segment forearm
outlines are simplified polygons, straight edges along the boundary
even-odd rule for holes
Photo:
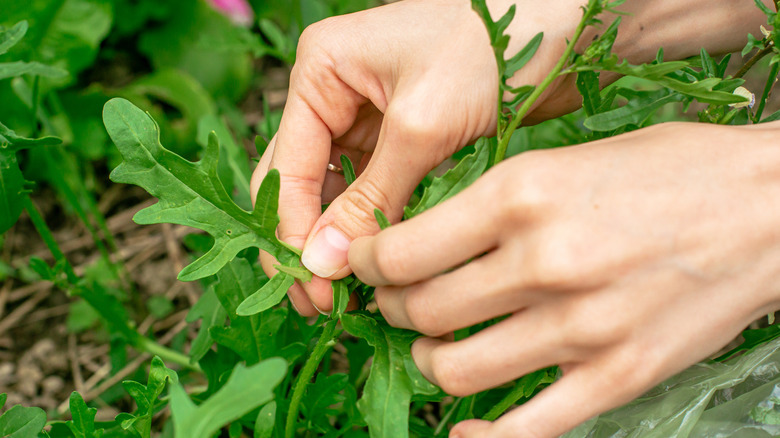
[[[714,55],[729,53],[742,49],[747,41],[746,34],[760,35],[759,25],[766,23],[766,17],[755,5],[752,0],[658,0],[654,1],[630,0],[617,9],[628,14],[623,19],[614,48],[615,53],[635,64],[652,61],[655,57],[658,49],[663,46],[666,60],[682,59],[698,54],[702,47]],[[595,36],[599,29],[590,29],[590,37]],[[608,25],[614,17],[605,17],[604,24]],[[775,6],[768,0],[764,1],[773,10]]]
[[[650,62],[655,59],[659,48],[663,48],[665,60],[678,60],[697,55],[702,47],[714,56],[740,50],[746,44],[748,32],[760,36],[760,25],[766,23],[766,18],[751,0],[629,0],[616,9],[624,13],[613,50],[619,57],[635,64]],[[517,4],[518,13],[507,31],[512,37],[506,54],[518,52],[530,38],[532,28],[545,31],[545,38],[535,58],[510,83],[515,86],[524,85],[523,80],[527,75],[538,76],[533,70],[549,67],[551,57],[557,58],[564,50],[567,39],[571,38],[582,15],[580,7],[586,4],[588,0],[560,0],[543,4],[522,0],[488,0],[495,20],[512,4]],[[545,95],[545,102],[526,117],[525,123],[536,123],[577,109],[582,103],[574,85],[574,77],[567,77],[557,82]],[[617,15],[608,13],[601,17],[604,25],[587,28],[576,48],[579,53],[615,19]],[[602,86],[607,85],[618,78],[617,74],[605,73],[601,77]],[[773,10],[772,0],[763,0]]]

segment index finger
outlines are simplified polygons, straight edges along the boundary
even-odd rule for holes
[[[497,246],[500,227],[497,223],[499,216],[496,204],[478,182],[447,201],[411,219],[388,228],[374,236],[358,238],[352,242],[349,251],[349,264],[356,275],[364,282],[375,286],[411,284],[438,274],[445,270],[456,266]]]

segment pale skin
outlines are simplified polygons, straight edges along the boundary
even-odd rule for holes
[[[560,365],[564,377],[529,402],[492,423],[472,420],[454,426],[450,437],[555,437],[597,414],[629,401],[660,381],[718,350],[753,320],[780,307],[780,248],[776,243],[780,234],[780,152],[775,145],[780,126],[724,127],[670,123],[590,144],[525,154],[499,164],[464,192],[419,216],[380,232],[372,214],[376,207],[397,223],[412,190],[426,173],[460,147],[495,130],[495,67],[484,28],[465,0],[408,0],[373,10],[331,19],[308,28],[302,37],[281,127],[253,176],[254,190],[270,167],[282,173],[279,238],[304,249],[303,263],[317,275],[311,283],[297,284],[288,292],[297,310],[307,316],[332,309],[330,281],[354,273],[366,283],[375,285],[378,307],[390,324],[424,333],[411,350],[423,375],[453,395],[466,395],[505,383],[544,366]],[[749,0],[628,1],[621,9],[633,12],[625,19],[615,51],[634,62],[648,61],[662,45],[669,60],[687,57],[704,47],[713,54],[738,50],[765,19]],[[512,79],[517,84],[538,83],[555,62],[580,16],[577,1],[537,2],[518,2],[509,51],[518,49],[537,32],[545,30],[545,41],[533,61]],[[571,112],[580,103],[570,78],[557,82],[529,115],[531,122]],[[343,153],[359,164],[359,180],[347,189],[343,178],[325,169]],[[465,340],[450,343],[445,335],[463,327],[504,315],[510,318]],[[490,4],[495,16],[509,5],[502,1]],[[263,265],[271,275],[273,261],[263,255]],[[321,215],[321,203],[333,202]]]

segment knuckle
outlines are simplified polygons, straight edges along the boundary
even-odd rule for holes
[[[351,186],[348,190],[341,195],[340,199],[341,203],[340,207],[343,211],[345,224],[351,222],[358,232],[360,236],[365,235],[372,235],[379,231],[379,226],[374,215],[374,208],[386,211],[391,204],[389,197],[373,180],[367,179]]]
[[[442,389],[450,395],[459,396],[466,396],[474,392],[474,385],[469,373],[462,367],[459,360],[443,348],[438,348],[431,353],[431,366],[434,377]]]
[[[331,40],[338,33],[333,31],[338,27],[339,17],[329,17],[311,24],[304,29],[299,38],[298,45],[298,55],[308,55],[310,51],[307,49],[314,47],[320,47],[324,43]]]
[[[605,308],[602,300],[592,299],[588,294],[574,299],[571,303],[560,310],[560,326],[563,332],[568,334],[568,344],[575,349],[589,350],[614,347],[627,339],[633,331],[633,323],[630,318],[621,316],[620,309]]]
[[[526,264],[530,286],[547,290],[561,290],[581,286],[588,280],[586,273],[587,253],[585,253],[568,239],[557,236],[540,240],[528,254]]]
[[[409,269],[407,265],[408,257],[405,256],[405,249],[400,247],[395,241],[387,238],[380,234],[377,238],[373,250],[373,257],[377,271],[381,277],[391,284],[402,284]]]
[[[447,332],[442,326],[441,319],[438,314],[438,305],[430,299],[428,294],[417,292],[419,291],[407,289],[404,295],[404,306],[408,319],[417,331],[431,337],[439,337]]]
[[[498,187],[499,195],[503,201],[504,223],[516,225],[520,221],[525,221],[538,216],[552,206],[555,196],[552,191],[556,184],[560,184],[560,179],[555,176],[555,166],[543,151],[531,151],[518,156],[512,165],[497,166],[496,170],[502,182]]]
[[[388,111],[387,118],[388,131],[393,132],[399,136],[399,141],[403,144],[423,144],[427,145],[440,142],[443,134],[439,123],[432,119],[433,115],[430,110],[430,103],[418,102],[413,99],[408,99],[403,102],[393,102],[393,109]]]

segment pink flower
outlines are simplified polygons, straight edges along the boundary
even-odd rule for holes
[[[254,13],[251,7],[246,0],[208,0],[208,2],[212,7],[226,16],[235,24],[243,26],[251,26],[254,19]]]

